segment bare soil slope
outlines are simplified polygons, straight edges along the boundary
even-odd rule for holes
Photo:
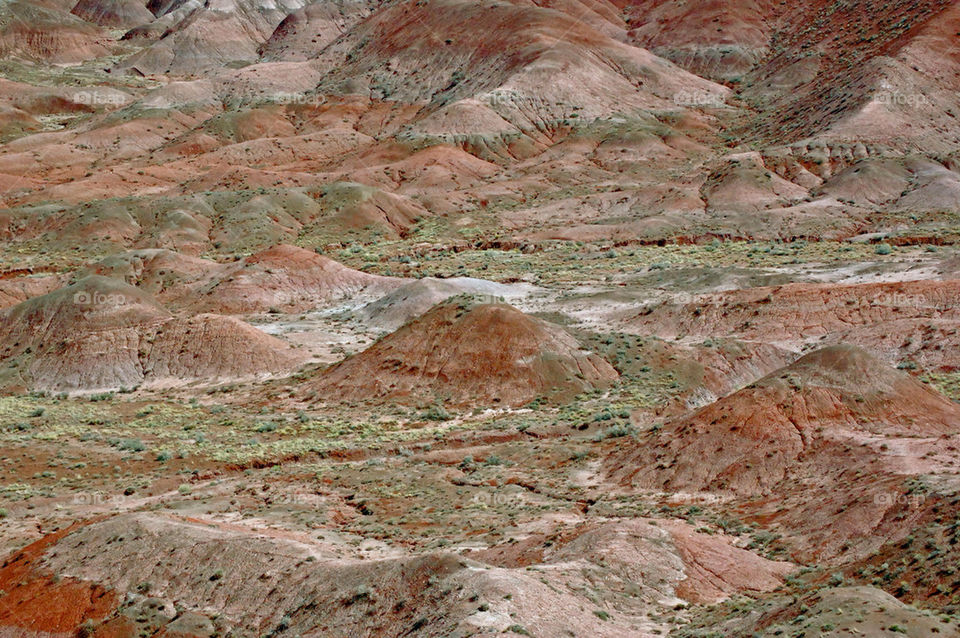
[[[105,55],[109,52],[109,40],[99,28],[55,7],[46,7],[34,2],[14,0],[0,5],[0,57],[59,63],[73,63]]]
[[[671,491],[729,491],[741,494],[763,494],[775,489],[785,480],[815,477],[842,476],[848,467],[832,465],[836,458],[829,449],[875,437],[935,437],[960,434],[960,407],[904,373],[889,368],[861,349],[848,346],[835,346],[816,351],[746,387],[689,415],[673,420],[632,449],[616,455],[609,466],[613,476],[627,483]],[[849,464],[855,466],[874,453],[868,447],[852,452]]]
[[[0,341],[7,366],[4,376],[5,386],[55,391],[86,391],[131,388],[147,383],[174,383],[189,380],[212,381],[252,377],[292,370],[301,358],[290,346],[235,319],[207,314],[183,319],[175,318],[145,292],[112,278],[89,276],[72,285],[14,306],[0,314]]]
[[[70,12],[86,21],[105,27],[120,28],[127,28],[127,29],[152,22],[155,18],[154,14],[147,9],[145,0],[79,0]]]
[[[736,591],[766,591],[780,584],[792,566],[767,560],[731,545],[729,539],[699,534],[681,521],[671,521],[665,530],[646,521],[581,529],[548,556],[542,566],[570,587],[550,587],[524,568],[484,563],[446,551],[368,561],[336,556],[331,545],[301,536],[258,532],[249,527],[184,517],[132,512],[90,522],[49,536],[8,558],[0,574],[0,584],[7,593],[0,605],[0,624],[9,629],[72,633],[85,623],[98,636],[123,636],[159,632],[163,635],[206,636],[235,627],[266,633],[279,629],[305,636],[408,636],[493,635],[536,627],[538,634],[552,636],[569,634],[599,636],[649,635],[635,611],[601,615],[580,588],[592,578],[632,581],[637,601],[656,607],[692,594],[695,599],[719,600]],[[743,570],[718,579],[711,571],[737,563]],[[606,573],[595,561],[615,560],[618,569]],[[41,612],[54,605],[58,614]]]
[[[617,372],[602,358],[582,350],[576,340],[558,326],[530,317],[507,305],[495,304],[474,305],[470,300],[459,299],[443,303],[383,339],[368,349],[321,374],[311,385],[312,393],[323,400],[398,398],[420,401],[495,407],[518,406],[540,397],[570,397],[580,392],[607,386],[617,379]]]

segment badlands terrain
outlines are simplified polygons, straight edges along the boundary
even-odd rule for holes
[[[960,627],[960,4],[946,0],[699,0],[0,0],[0,638],[589,637],[958,637]]]

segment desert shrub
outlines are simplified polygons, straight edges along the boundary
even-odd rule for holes
[[[145,444],[139,439],[123,439],[117,443],[116,447],[122,451],[141,452],[145,450],[146,448]]]
[[[436,405],[430,407],[419,415],[421,419],[429,421],[447,421],[453,418],[442,406]]]
[[[626,436],[632,436],[636,431],[634,427],[629,424],[623,423],[614,425],[596,434],[594,440],[598,442],[606,439],[623,437]]]

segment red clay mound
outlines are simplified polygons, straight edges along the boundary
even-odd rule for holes
[[[832,334],[825,341],[825,345],[837,343],[853,343],[869,349],[889,363],[903,369],[921,371],[955,372],[960,370],[960,320],[918,318],[896,320],[858,327]]]
[[[0,634],[7,628],[33,628],[31,618],[58,602],[51,593],[31,591],[32,579],[67,582],[89,588],[97,605],[66,597],[57,630],[72,634],[83,619],[92,619],[93,636],[224,636],[230,627],[255,628],[261,635],[278,625],[305,638],[360,636],[403,637],[519,635],[511,627],[536,627],[539,636],[639,636],[634,620],[685,601],[715,601],[737,593],[756,593],[774,590],[794,567],[788,563],[768,560],[735,545],[735,538],[722,534],[707,534],[682,521],[661,518],[582,524],[548,541],[539,533],[466,556],[445,552],[394,555],[380,560],[343,556],[337,546],[322,538],[167,514],[139,512],[106,517],[47,536],[9,559],[0,573],[0,583],[11,597],[11,614],[3,616],[5,600],[0,603]],[[602,605],[593,593],[601,583],[630,597],[606,618],[592,610]],[[535,564],[550,576],[549,584],[526,566]],[[87,582],[76,581],[67,575],[80,573]],[[150,583],[149,594],[143,594],[143,583]]]
[[[293,370],[301,358],[286,344],[234,319],[213,315],[203,315],[187,319],[177,319],[144,292],[112,278],[92,276],[55,292],[28,300],[0,314],[0,347],[8,368],[0,381],[5,387],[61,391],[83,391],[131,388],[145,383],[166,384],[199,379],[206,381],[246,378]]]
[[[759,592],[772,590],[780,585],[782,577],[792,571],[790,563],[770,561],[744,549],[732,547],[729,539],[700,533],[688,524],[678,521],[669,521],[661,524],[669,531],[671,538],[686,566],[686,579],[679,584],[677,595],[691,602],[712,603],[726,598],[732,593],[748,591]]]
[[[266,60],[284,59],[289,60],[305,60],[321,50],[339,37],[361,19],[368,16],[374,3],[361,0],[342,0],[338,2],[313,2],[302,9],[292,13],[282,21],[270,38],[261,48],[262,58]]]
[[[329,72],[321,86],[328,92],[344,92],[367,83],[373,96],[406,102],[432,102],[418,128],[427,135],[467,135],[481,133],[550,132],[571,117],[584,120],[646,108],[670,108],[678,94],[705,95],[722,102],[728,90],[691,74],[645,50],[622,43],[581,20],[559,10],[528,4],[501,2],[477,3],[454,0],[435,0],[431,2],[402,2],[386,6],[323,50],[316,62]],[[578,105],[576,114],[567,105]]]
[[[198,311],[238,314],[261,312],[273,309],[290,312],[300,311],[338,300],[352,298],[362,293],[383,294],[402,284],[403,280],[368,274],[348,268],[329,258],[308,250],[288,245],[279,245],[214,271],[207,278],[178,294],[170,294],[171,301]]]
[[[783,577],[794,569],[790,563],[772,561],[735,546],[733,538],[724,534],[709,535],[681,520],[637,518],[633,520],[582,524],[561,534],[551,536],[547,543],[545,534],[532,534],[520,541],[514,540],[474,552],[468,556],[502,567],[525,567],[538,563],[550,566],[555,574],[565,567],[577,566],[587,581],[622,580],[623,588],[631,590],[635,597],[666,601],[681,599],[691,602],[715,603],[736,593],[769,591],[781,585]],[[621,589],[617,584],[610,589]]]
[[[210,314],[203,314],[186,319],[176,319],[162,325],[153,333],[147,335],[147,343],[141,345],[144,377],[148,380],[171,379],[236,379],[256,375],[260,376],[291,370],[301,359],[287,344],[258,330],[252,326],[234,318]]]
[[[953,42],[960,19],[960,10],[950,0],[922,0],[874,6],[861,0],[841,4],[819,0],[801,3],[781,3],[764,0],[685,2],[681,0],[653,0],[625,4],[630,29],[629,40],[699,75],[740,86],[743,95],[757,110],[756,117],[746,118],[741,133],[779,142],[796,142],[804,147],[812,137],[846,143],[852,140],[884,142],[893,146],[947,151],[958,144],[951,113],[956,109],[957,74],[960,64]]]
[[[737,0],[731,3],[714,0],[694,4],[673,0],[653,0],[639,3],[624,3],[629,17],[630,39],[637,44],[699,75],[716,80],[729,80],[748,71],[766,55],[771,32],[769,20],[773,3],[768,0]]]
[[[220,141],[230,143],[240,143],[267,138],[281,137],[290,138],[297,136],[297,130],[288,118],[282,105],[274,104],[258,108],[244,109],[234,112],[225,112],[214,117],[203,123],[201,130]]]
[[[278,2],[265,2],[261,0],[221,0],[215,3],[167,3],[165,14],[157,23],[170,25],[155,42],[122,63],[123,67],[133,67],[144,73],[194,73],[234,63],[242,64],[254,62],[258,56],[258,47],[269,38],[279,23],[290,13],[307,5],[306,0],[282,0]],[[142,31],[151,36],[156,32],[150,27]]]
[[[33,276],[25,275],[7,279],[0,279],[0,308],[10,307],[34,297],[49,293],[64,285],[65,277],[58,275],[51,275]]]
[[[332,218],[323,218],[320,223],[326,228],[331,227],[346,230],[365,230],[372,231],[391,238],[405,237],[415,222],[429,215],[426,209],[412,200],[380,189],[360,184],[345,182],[338,182],[324,186],[319,195],[319,201],[326,211],[333,214]]]
[[[163,301],[167,295],[175,295],[187,285],[208,275],[222,266],[212,261],[180,254],[169,250],[159,249],[145,249],[114,254],[79,271],[80,277],[91,275],[108,276],[134,286]]]
[[[396,556],[380,560],[359,560],[335,555],[333,547],[323,541],[294,539],[281,533],[269,534],[248,527],[149,513],[134,513],[115,516],[37,543],[29,548],[34,562],[42,560],[47,579],[78,572],[96,586],[81,583],[98,594],[105,590],[131,595],[120,605],[112,595],[94,610],[90,601],[29,594],[12,601],[29,600],[23,607],[33,613],[70,605],[61,623],[47,625],[72,636],[84,617],[101,620],[104,611],[114,611],[103,623],[94,622],[95,636],[169,636],[207,626],[198,636],[225,635],[231,628],[242,627],[264,635],[277,626],[305,638],[508,635],[511,627],[536,627],[540,636],[576,635],[609,638],[631,635],[632,624],[621,614],[603,620],[593,613],[583,587],[551,587],[526,570],[490,567],[448,552]],[[10,614],[4,628],[30,627],[30,616]],[[21,588],[15,578],[0,581],[9,593]],[[150,596],[136,594],[138,584],[151,583]],[[571,580],[588,565],[571,565]],[[649,542],[659,558],[669,553]],[[479,610],[478,600],[490,602]]]
[[[0,4],[0,58],[19,58],[42,61],[48,63],[64,63],[79,62],[109,54],[107,39],[101,30],[71,14],[48,7],[39,6],[34,2],[16,0]]]
[[[756,152],[749,152],[731,155],[723,158],[719,165],[709,176],[706,183],[701,190],[706,197],[710,209],[720,213],[729,213],[738,212],[757,213],[771,208],[791,205],[802,201],[808,194],[806,189],[782,178],[769,170],[760,154]]]
[[[13,356],[45,345],[49,346],[80,331],[91,332],[105,332],[123,329],[129,326],[142,326],[160,323],[171,318],[170,313],[144,292],[113,279],[93,275],[75,284],[29,300],[5,311],[0,317],[0,340],[3,344],[2,356]]]
[[[820,0],[812,2],[779,5],[768,19],[779,28],[771,40],[775,52],[746,76],[745,95],[754,103],[763,103],[761,115],[748,123],[749,128],[771,139],[802,143],[814,136],[845,142],[853,139],[877,141],[901,147],[944,150],[955,147],[957,139],[949,113],[957,107],[957,56],[953,42],[958,22],[956,5],[948,0],[921,0],[909,3],[892,3],[878,7],[859,1],[841,5]],[[798,24],[812,24],[816,28],[796,29]]]
[[[109,27],[130,28],[151,22],[156,18],[146,7],[146,3],[142,0],[80,0],[73,8],[71,12],[82,19],[102,26]]]
[[[771,287],[762,287],[705,295],[684,304],[664,304],[647,310],[629,321],[630,328],[663,336],[702,336],[733,335],[746,339],[799,343],[856,326],[866,326],[904,319],[960,319],[960,280],[920,281],[874,284],[793,284]]]
[[[477,406],[518,406],[540,397],[569,398],[579,393],[612,384],[619,375],[602,357],[583,351],[575,339],[558,326],[526,315],[508,305],[498,304],[473,305],[469,300],[459,298],[442,304],[388,336],[363,352],[338,364],[320,376],[312,385],[315,394],[325,400],[393,398]]]
[[[960,407],[904,373],[891,369],[861,349],[848,346],[823,348],[737,392],[654,431],[631,450],[615,454],[608,463],[608,472],[622,482],[664,491],[720,490],[744,494],[768,493],[785,480],[839,474],[873,453],[859,444],[872,439],[888,437],[936,437],[960,432]],[[839,461],[833,451],[846,448],[846,461]]]

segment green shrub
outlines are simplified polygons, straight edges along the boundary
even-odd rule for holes
[[[453,418],[442,406],[435,405],[420,414],[421,419],[429,421],[447,421]]]
[[[147,449],[145,445],[140,439],[124,439],[119,442],[117,446],[121,451],[141,452]]]
[[[631,436],[635,433],[636,429],[630,424],[623,423],[614,425],[598,433],[594,437],[594,441],[598,442],[610,438],[617,438],[627,436]]]

